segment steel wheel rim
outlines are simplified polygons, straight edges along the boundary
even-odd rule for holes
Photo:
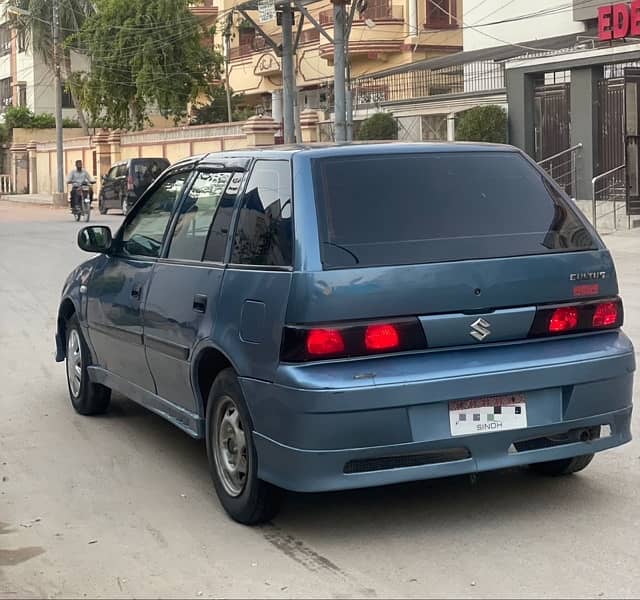
[[[70,390],[74,398],[79,397],[82,381],[82,351],[80,339],[78,332],[73,328],[69,335],[67,347],[67,374]]]
[[[215,426],[215,435],[213,441],[213,447],[216,469],[220,480],[226,492],[233,497],[239,496],[245,490],[248,473],[248,463],[246,437],[242,420],[235,402],[229,396],[224,396],[219,403],[216,411]]]
[[[124,214],[128,214],[129,207],[128,205],[128,201],[127,199],[123,199],[122,204],[122,211]]]

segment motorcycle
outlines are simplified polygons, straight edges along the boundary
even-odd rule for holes
[[[83,184],[73,188],[72,193],[75,197],[71,204],[71,211],[76,221],[80,221],[83,217],[85,222],[89,222],[91,209],[91,186],[87,183]]]

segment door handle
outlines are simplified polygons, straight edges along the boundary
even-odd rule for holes
[[[131,290],[131,297],[136,299],[140,299],[142,290],[142,285],[138,284],[134,284]]]
[[[194,311],[204,313],[206,310],[208,298],[205,294],[195,294],[193,301],[193,307]]]

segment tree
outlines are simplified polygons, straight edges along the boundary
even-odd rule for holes
[[[192,124],[197,125],[221,123],[228,122],[226,95],[226,91],[224,86],[215,86],[209,94],[209,104],[195,107],[192,111]],[[234,121],[243,121],[247,119],[255,113],[253,109],[240,106],[244,95],[231,92],[232,96],[232,115]]]
[[[79,47],[85,50],[91,61],[91,71],[75,82],[81,92],[81,102],[89,112],[93,120],[115,128],[130,129],[141,129],[148,120],[149,111],[156,107],[164,117],[173,117],[176,123],[187,115],[187,105],[208,89],[211,82],[219,78],[223,57],[209,42],[213,37],[213,31],[203,29],[189,9],[187,0],[95,0],[96,12],[86,20],[76,40]]]
[[[397,139],[398,128],[397,123],[393,116],[389,113],[380,112],[373,115],[362,122],[359,127],[357,136],[359,140],[392,140]]]
[[[462,141],[468,141],[498,143],[506,143],[507,139],[507,116],[506,112],[502,107],[495,105],[489,105],[476,107],[464,112],[460,117],[456,126],[456,139]]]
[[[52,0],[9,0],[8,5],[27,12],[17,15],[7,11],[13,25],[31,42],[35,54],[39,56],[48,67],[53,67],[54,51],[52,21]],[[72,71],[71,56],[71,50],[67,43],[73,35],[78,33],[88,17],[94,13],[93,3],[89,0],[67,0],[59,3],[59,17],[62,46],[61,63],[62,76],[69,84],[69,90],[78,115],[78,122],[87,135],[88,130],[84,113],[75,89],[71,84],[74,78]]]

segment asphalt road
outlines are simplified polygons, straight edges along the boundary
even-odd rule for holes
[[[544,479],[519,469],[480,475],[475,483],[464,477],[346,493],[288,496],[281,515],[269,526],[250,529],[235,524],[224,515],[210,483],[204,447],[159,418],[118,395],[109,414],[99,418],[78,417],[70,407],[63,366],[53,362],[53,336],[58,297],[66,274],[86,257],[74,244],[79,227],[66,212],[42,207],[26,207],[0,202],[0,598],[49,597],[385,597],[636,597],[640,595],[640,448],[637,441],[600,455],[584,473],[565,479]],[[640,343],[640,231],[606,237],[616,256],[627,313],[627,331]],[[95,221],[116,226],[122,217],[95,215]]]

